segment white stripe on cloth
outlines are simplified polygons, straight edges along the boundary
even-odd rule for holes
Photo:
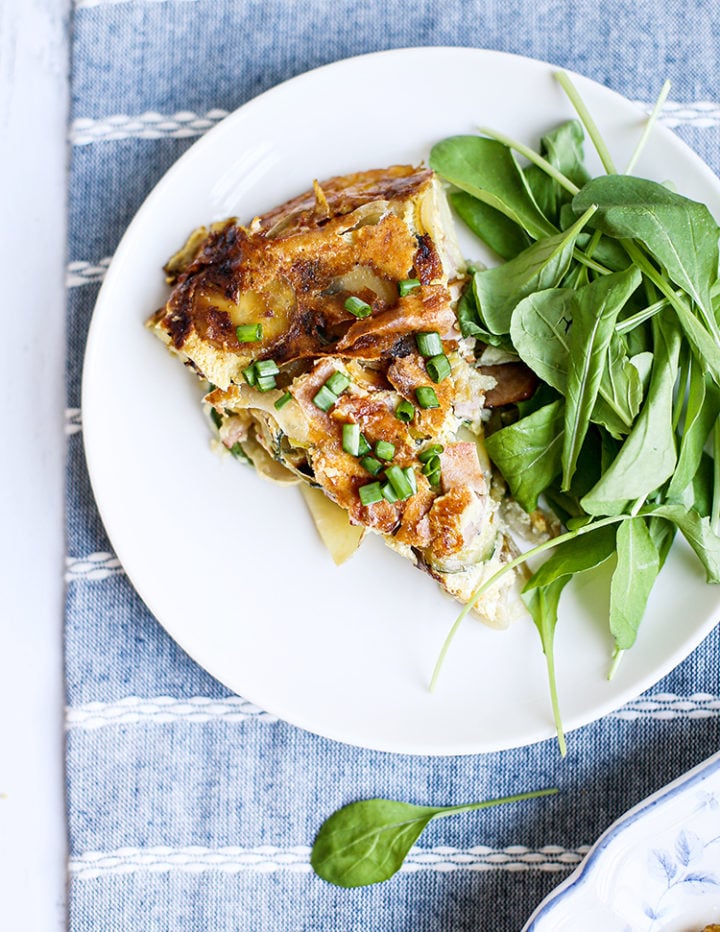
[[[94,552],[82,557],[66,557],[66,569],[65,578],[66,582],[81,580],[103,580],[112,576],[119,575],[124,572],[117,557],[108,552]]]
[[[187,111],[182,111],[169,115],[165,115],[152,111],[133,116],[118,114],[99,119],[81,118],[73,120],[69,133],[70,142],[75,145],[85,145],[99,141],[134,139],[184,138],[202,135],[229,114],[223,109],[212,109],[203,115]]]
[[[262,719],[268,722],[276,722],[276,718],[257,706],[238,696],[215,699],[204,697],[193,697],[182,699],[166,696],[155,697],[147,699],[132,696],[113,702],[91,702],[66,709],[66,729],[90,730],[113,724],[134,724],[142,722],[157,724],[182,721],[194,723],[205,723],[215,720],[231,722],[241,722],[251,719]]]
[[[82,428],[81,415],[81,408],[67,408],[65,411],[65,435],[72,435],[80,432]]]
[[[138,2],[138,0],[75,0],[74,5],[76,9],[91,8],[101,6],[123,4],[133,2]],[[198,0],[140,0],[140,2],[152,3],[169,2],[198,2]]]
[[[103,876],[144,872],[156,873],[177,872],[196,873],[215,871],[231,874],[250,871],[261,873],[284,871],[299,873],[310,872],[310,848],[306,846],[278,847],[266,845],[254,848],[232,847],[210,848],[197,846],[179,847],[156,846],[144,848],[127,847],[109,851],[92,851],[70,858],[69,865],[71,876],[78,880],[92,880]],[[499,850],[482,846],[465,849],[445,847],[411,849],[402,868],[404,872],[431,871],[435,872],[499,870],[517,872],[534,870],[546,872],[568,871],[575,868],[589,851],[589,845],[569,849],[552,845],[536,849],[516,844]]]
[[[99,141],[130,139],[188,138],[201,135],[228,115],[228,111],[214,107],[202,115],[186,110],[167,115],[152,111],[136,115],[116,114],[101,118],[77,118],[72,122],[69,137],[73,145],[85,145]],[[666,102],[658,122],[671,128],[685,125],[702,128],[708,128],[720,125],[720,103],[710,101]],[[641,101],[635,101],[638,106],[649,113],[653,106]]]
[[[102,258],[95,263],[79,260],[68,263],[66,270],[66,287],[71,288],[94,282],[98,282],[102,281],[113,257],[109,256]]]
[[[92,702],[66,708],[66,729],[94,730],[108,725],[145,723],[160,724],[177,722],[206,723],[212,721],[241,722],[253,719],[276,723],[277,718],[242,698],[235,696],[218,699],[203,697],[178,698],[166,696],[144,698],[132,696],[109,702]],[[625,721],[649,720],[702,719],[720,716],[720,696],[703,693],[689,695],[661,694],[634,700],[605,717]]]

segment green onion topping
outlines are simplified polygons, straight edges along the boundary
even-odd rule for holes
[[[385,440],[379,440],[375,446],[375,453],[377,457],[383,460],[388,461],[392,460],[395,453],[395,445]]]
[[[345,309],[358,318],[364,318],[368,316],[372,313],[372,307],[366,302],[356,296],[352,296],[347,298],[344,304]]]
[[[359,496],[363,505],[369,505],[381,501],[383,497],[381,486],[379,482],[374,482],[363,485],[359,489]]]
[[[418,332],[415,336],[418,351],[423,357],[428,358],[443,354],[443,347],[439,332]]]
[[[434,456],[444,451],[443,445],[439,444],[431,444],[417,456],[420,462],[425,463]]]
[[[338,397],[327,385],[323,385],[315,395],[312,400],[317,407],[326,412],[337,403]]]
[[[441,467],[441,461],[438,455],[432,455],[425,463],[422,470],[423,475],[428,476],[440,471]]]
[[[412,291],[420,286],[421,282],[417,279],[406,279],[398,282],[398,290],[400,296],[405,296]]]
[[[283,395],[274,402],[275,409],[279,410],[285,406],[292,398],[290,391],[285,391]]]
[[[343,393],[350,385],[350,379],[343,373],[339,371],[335,371],[332,376],[329,377],[325,384],[329,390],[333,392],[337,396]]]
[[[398,404],[395,411],[395,415],[397,419],[404,423],[410,423],[414,418],[415,408],[409,401],[402,399]]]
[[[398,497],[393,490],[389,482],[386,482],[382,487],[382,495],[384,499],[390,503],[394,503],[398,501]]]
[[[422,409],[436,408],[440,407],[440,405],[435,391],[432,387],[426,386],[416,388],[415,393],[418,404]]]
[[[413,493],[413,488],[404,471],[398,466],[394,465],[388,467],[385,471],[385,475],[398,499],[408,499]]]
[[[236,334],[238,342],[242,343],[255,342],[262,340],[262,326],[259,322],[258,324],[249,324],[236,327]]]
[[[359,463],[362,467],[373,475],[377,475],[383,470],[383,464],[375,458],[371,456],[363,456]]]
[[[444,354],[440,354],[426,360],[426,370],[435,383],[441,382],[451,374],[451,367],[448,358]]]
[[[402,470],[405,475],[412,490],[412,494],[415,494],[417,491],[417,481],[415,473],[412,467],[406,467]]]
[[[274,374],[269,376],[258,376],[256,386],[259,391],[264,392],[277,388]]]
[[[361,432],[359,440],[358,455],[363,456],[368,453],[370,453],[372,449],[370,445],[363,434]]]
[[[258,376],[257,377],[279,375],[279,369],[274,360],[269,359],[267,360],[260,360],[255,362],[255,370]]]
[[[241,371],[245,380],[251,387],[255,387],[257,380],[257,375],[254,363]]]
[[[343,425],[342,430],[342,447],[345,452],[353,456],[359,456],[360,436],[360,429],[358,424],[348,423]]]
[[[440,487],[440,471],[436,471],[427,476],[428,481],[431,486],[436,487]]]
[[[216,428],[219,430],[222,425],[223,420],[221,414],[213,406],[210,410],[210,416]]]

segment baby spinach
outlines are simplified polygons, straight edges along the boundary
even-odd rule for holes
[[[421,806],[388,799],[378,798],[354,802],[336,811],[323,823],[315,839],[311,854],[311,866],[317,875],[335,885],[348,888],[374,884],[387,880],[399,870],[409,851],[432,819],[555,794],[558,789],[544,789],[476,803],[443,807]]]
[[[609,150],[568,75],[557,76],[580,117],[542,136],[539,152],[494,130],[480,130],[489,138],[463,136],[446,140],[433,148],[432,167],[460,189],[458,207],[486,243],[497,242],[504,264],[474,274],[460,323],[464,335],[513,350],[541,381],[536,398],[517,404],[517,420],[486,438],[487,452],[521,506],[532,512],[542,497],[568,529],[511,561],[477,588],[447,635],[431,679],[434,687],[445,654],[464,616],[499,577],[533,558],[555,551],[530,579],[522,593],[546,653],[553,713],[563,748],[553,656],[553,642],[561,593],[573,576],[616,554],[610,589],[609,627],[616,644],[616,660],[634,643],[652,586],[679,530],[704,566],[708,582],[720,584],[720,314],[719,227],[706,206],[658,183],[616,172]],[[583,160],[583,125],[601,157],[607,176],[590,179]],[[630,161],[633,166],[649,133],[645,129]],[[649,121],[654,122],[668,88],[665,84]],[[523,170],[515,154],[530,162]],[[533,242],[520,249],[523,236]]]

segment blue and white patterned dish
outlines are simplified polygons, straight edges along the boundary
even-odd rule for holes
[[[560,932],[582,928],[584,932],[699,932],[708,924],[720,921],[720,753],[651,796],[629,811],[602,835],[579,868],[544,901],[529,920],[522,932]]]

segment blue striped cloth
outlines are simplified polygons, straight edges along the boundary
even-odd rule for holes
[[[414,45],[464,45],[523,53],[585,74],[637,101],[652,102],[665,76],[674,83],[666,120],[716,170],[720,167],[719,35],[715,2],[548,0],[389,0],[376,6],[363,0],[307,0],[302,4],[271,0],[75,0],[72,22],[72,149],[69,197],[67,419],[67,800],[70,848],[69,916],[71,932],[155,932],[338,930],[490,930],[518,932],[537,904],[579,863],[588,846],[618,815],[719,748],[718,631],[640,701],[570,735],[568,758],[561,760],[553,742],[501,753],[451,758],[410,757],[362,750],[323,739],[277,720],[224,689],[181,651],[153,619],[121,570],[93,503],[83,456],[80,405],[81,362],[86,334],[103,272],[126,226],[154,184],[204,130],[260,92],[312,67],[356,53]],[[309,847],[323,818],[350,800],[380,795],[421,803],[462,802],[553,785],[562,792],[551,799],[443,820],[428,829],[404,871],[385,884],[348,891],[316,879],[309,868]]]

